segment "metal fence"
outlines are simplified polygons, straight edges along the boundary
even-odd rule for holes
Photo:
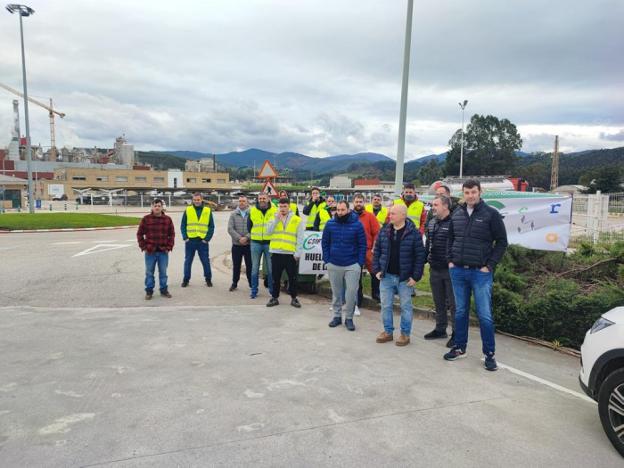
[[[585,240],[595,243],[602,242],[608,242],[620,240],[624,241],[624,193],[606,194],[575,194],[573,198],[572,211],[572,233],[573,243]]]

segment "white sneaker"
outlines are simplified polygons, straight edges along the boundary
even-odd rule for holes
[[[359,309],[358,306],[355,306],[354,311],[354,316],[360,316],[361,314]]]

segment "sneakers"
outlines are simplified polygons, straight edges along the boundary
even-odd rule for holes
[[[188,287],[189,283],[188,281],[183,281],[181,285],[182,288],[184,288]]]
[[[379,343],[384,343],[393,341],[393,335],[384,331],[380,333],[376,339],[376,342]]]
[[[206,280],[206,286],[209,287],[213,287],[212,281],[210,280]]]
[[[169,292],[168,290],[165,290],[160,292],[160,295],[167,298],[172,298],[172,296]]]
[[[147,292],[145,296],[145,300],[151,300],[153,297],[153,293],[151,292]]]
[[[257,297],[257,292],[253,292],[253,290],[250,294],[250,299],[256,299]]]
[[[355,326],[353,320],[354,319],[346,319],[345,322],[345,327],[350,331],[355,331]]]
[[[447,341],[446,346],[448,348],[453,348],[455,345],[455,336],[454,331],[451,335],[450,339]]]
[[[330,323],[327,325],[332,328],[333,328],[338,326],[342,324],[342,318],[340,317],[334,317]]]
[[[236,290],[237,289],[237,285],[236,284],[232,284],[229,289],[230,292],[232,292]]]
[[[491,371],[496,371],[498,367],[494,356],[494,353],[488,353],[485,357],[484,366],[486,370]]]
[[[354,316],[360,316],[361,314],[361,313],[358,306],[356,305],[354,309]]]
[[[266,307],[271,307],[279,305],[279,300],[276,298],[272,297],[266,305]]]
[[[301,305],[297,298],[292,298],[290,305],[296,308],[301,308]]]
[[[449,337],[445,331],[439,331],[434,329],[434,330],[424,335],[424,339],[426,340],[441,339]]]
[[[466,352],[460,348],[456,346],[443,356],[445,360],[449,361],[453,361],[458,359],[463,358],[466,356]]]
[[[402,333],[401,333],[400,337],[396,340],[395,345],[398,346],[405,346],[409,344],[410,342],[410,338],[409,336]]]

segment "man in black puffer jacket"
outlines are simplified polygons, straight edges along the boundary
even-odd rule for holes
[[[485,204],[481,197],[481,186],[477,180],[469,180],[464,183],[462,188],[465,204],[457,208],[452,214],[447,247],[447,259],[449,263],[449,271],[453,286],[456,304],[455,331],[455,346],[443,357],[447,360],[451,361],[465,356],[468,336],[470,297],[474,293],[476,313],[479,319],[482,342],[482,350],[485,356],[485,369],[492,371],[497,369],[495,355],[495,331],[491,303],[491,299],[494,269],[502,258],[508,244],[505,226],[501,214],[495,209]]]
[[[401,313],[400,329],[401,333],[395,344],[399,346],[404,346],[410,343],[413,314],[412,294],[414,285],[422,278],[425,260],[425,252],[420,232],[412,221],[407,218],[407,209],[405,205],[395,204],[389,210],[389,223],[384,226],[377,237],[373,251],[372,269],[380,283],[381,308],[384,330],[377,338],[377,343],[385,343],[393,340],[393,298],[396,290],[399,294]]]
[[[438,195],[432,202],[432,210],[434,217],[428,222],[426,230],[426,246],[427,260],[430,265],[430,284],[436,311],[436,328],[423,337],[427,340],[447,338],[447,329],[448,323],[447,308],[450,312],[453,328],[455,315],[455,300],[449,272],[447,256],[447,246],[451,220],[451,199],[443,195]],[[448,348],[454,347],[454,332],[447,343]]]

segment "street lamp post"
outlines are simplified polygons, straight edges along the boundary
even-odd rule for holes
[[[462,110],[462,124],[461,131],[460,154],[460,166],[459,177],[462,178],[463,176],[463,161],[464,139],[464,122],[465,108],[468,102],[468,100],[463,100],[465,101],[459,103],[459,105]]]
[[[28,194],[29,212],[34,214],[34,197],[33,190],[32,167],[32,154],[29,121],[29,116],[28,99],[26,73],[23,28],[22,16],[27,17],[34,14],[34,10],[26,5],[14,4],[7,4],[6,9],[12,14],[17,13],[19,18],[22,61],[22,68],[24,107],[25,118],[26,138],[26,153],[28,177]]]
[[[402,83],[400,112],[398,144],[395,177],[395,186],[394,188],[396,196],[401,194],[403,183],[405,145],[406,123],[407,102],[409,79],[409,70],[412,26],[413,6],[413,0],[408,0],[407,15],[405,37],[404,54]]]

